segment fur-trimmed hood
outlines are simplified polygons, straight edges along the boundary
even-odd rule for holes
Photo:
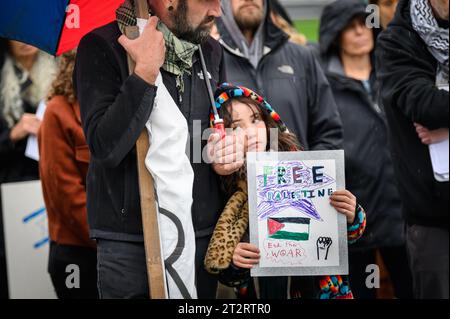
[[[0,67],[0,117],[3,117],[10,128],[16,124],[24,113],[24,101],[36,107],[40,102],[46,96],[57,71],[57,66],[55,58],[43,52],[40,52],[34,65],[30,72],[25,70],[15,62],[14,58],[7,53],[3,63]]]

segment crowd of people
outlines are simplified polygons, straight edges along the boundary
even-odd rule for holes
[[[157,82],[165,88],[187,123],[189,154],[194,154],[197,140],[207,150],[208,158],[197,162],[190,156],[192,170],[180,174],[192,174],[192,223],[195,236],[195,254],[191,260],[195,275],[195,292],[176,281],[173,268],[170,275],[183,296],[216,299],[219,282],[233,288],[237,298],[375,299],[378,291],[366,285],[367,266],[378,263],[380,256],[388,271],[396,298],[448,298],[449,182],[436,179],[430,157],[429,146],[449,138],[449,53],[449,0],[337,0],[326,6],[320,19],[319,42],[314,44],[296,30],[290,16],[277,0],[234,0],[224,1],[170,0],[148,0],[152,16],[138,39],[130,40],[124,35],[126,27],[137,24],[132,1],[128,0],[117,10],[117,20],[86,35],[76,49],[56,59],[28,45],[9,40],[0,40],[0,184],[40,179],[48,216],[50,243],[48,270],[58,298],[148,298],[149,294],[140,200],[136,142],[161,104]],[[249,271],[260,259],[259,248],[249,243],[245,154],[249,151],[275,151],[345,150],[346,189],[335,191],[329,203],[348,219],[349,276],[283,277],[251,278]],[[243,202],[238,211],[240,230],[233,243],[222,250],[228,256],[225,263],[216,254],[229,212],[227,203],[238,192]],[[206,76],[210,78],[220,115],[232,133],[222,139],[216,132],[203,141],[201,134],[211,126],[211,101],[204,82]],[[0,298],[8,298],[4,241],[0,231]],[[66,264],[78,264],[81,271],[81,289],[69,289],[66,284]],[[39,163],[24,156],[28,136],[38,136],[40,156]],[[380,26],[369,25],[370,11],[365,9],[368,4],[376,5]],[[42,100],[46,106],[45,116],[41,121],[34,115]],[[279,131],[276,146],[270,143],[269,128]],[[136,62],[134,73],[129,74],[128,55]],[[203,73],[200,45],[209,74]],[[201,132],[196,131],[195,122],[201,123]]]

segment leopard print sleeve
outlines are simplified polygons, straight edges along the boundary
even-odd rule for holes
[[[207,251],[204,262],[205,269],[212,274],[217,274],[226,269],[231,265],[235,248],[241,241],[247,230],[249,222],[248,203],[247,187],[246,183],[240,183],[238,189],[229,200],[223,212],[220,217],[216,226]]]

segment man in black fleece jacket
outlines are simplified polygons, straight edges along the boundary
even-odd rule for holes
[[[423,143],[416,131],[416,125],[421,125],[431,130],[444,129],[449,130],[449,104],[448,81],[449,64],[448,49],[449,0],[401,0],[394,19],[385,32],[381,34],[378,40],[377,56],[378,74],[381,85],[381,94],[389,123],[392,143],[392,152],[401,195],[404,203],[404,212],[408,225],[407,240],[410,262],[413,274],[414,293],[417,298],[449,298],[449,183],[436,181],[432,166],[428,146]]]
[[[157,28],[158,19],[153,16],[139,39],[129,40],[122,35],[117,21],[95,30],[83,38],[79,46],[74,76],[85,135],[92,155],[87,180],[87,203],[90,235],[97,240],[100,296],[104,298],[148,298],[147,276],[143,238],[135,144],[152,112],[157,90],[155,82],[160,71],[164,84],[187,121],[190,135],[191,154],[194,139],[201,140],[200,132],[195,131],[193,121],[201,121],[201,132],[209,127],[210,104],[197,50],[192,55],[192,67],[181,78],[183,90],[179,84],[180,78],[167,70],[162,63],[176,57],[164,54],[174,47]],[[224,207],[224,200],[220,187],[220,180],[214,169],[222,174],[231,174],[233,170],[243,165],[243,161],[236,161],[236,153],[229,152],[229,147],[223,155],[230,155],[227,161],[216,160],[222,164],[210,165],[204,162],[195,163],[195,156],[190,156],[194,175],[192,215],[196,238],[196,269],[198,298],[215,298],[217,278],[207,274],[203,267],[204,256],[218,218]],[[220,16],[220,1],[186,0],[148,0],[151,10],[177,38],[193,44],[201,43],[213,87],[226,80],[220,44],[208,36],[215,17]],[[127,52],[137,64],[134,73],[129,76],[127,60]],[[118,12],[118,19],[121,24],[124,16]],[[202,148],[207,143],[202,140]],[[221,154],[220,144],[217,151]]]

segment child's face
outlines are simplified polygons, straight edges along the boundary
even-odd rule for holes
[[[228,107],[232,117],[231,129],[244,133],[245,137],[245,152],[262,152],[266,151],[267,141],[267,132],[265,123],[261,116],[260,111],[255,105],[248,105],[237,101],[232,103],[232,107]]]

